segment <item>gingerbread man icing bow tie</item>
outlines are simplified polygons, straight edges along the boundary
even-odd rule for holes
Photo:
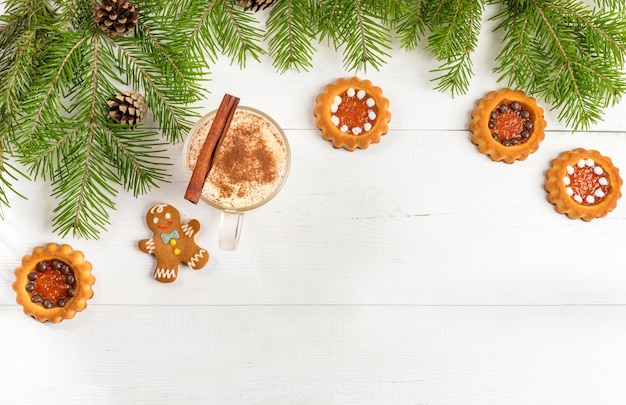
[[[178,239],[180,236],[177,230],[175,230],[168,234],[162,234],[161,237],[163,243],[167,244],[172,239]]]

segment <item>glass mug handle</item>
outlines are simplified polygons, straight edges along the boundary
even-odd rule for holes
[[[222,211],[221,213],[219,233],[219,247],[223,250],[236,250],[239,242],[243,220],[243,212],[232,212]]]

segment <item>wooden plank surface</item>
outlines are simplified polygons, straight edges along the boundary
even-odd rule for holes
[[[624,307],[606,306],[451,307],[374,305],[234,306],[157,306],[95,305],[80,318],[59,326],[39,325],[6,307],[0,308],[3,325],[3,374],[1,383],[3,403],[18,404],[48,403],[59,404],[105,403],[160,404],[218,403],[223,404],[387,404],[391,405],[452,404],[621,404],[626,395],[626,357],[621,347],[626,336],[625,322],[614,322],[625,317]]]
[[[5,404],[85,404],[377,404],[410,405],[487,404],[623,404],[626,400],[626,256],[626,206],[622,200],[609,216],[585,224],[556,213],[542,186],[551,159],[577,146],[596,150],[612,158],[617,167],[626,168],[626,103],[609,110],[603,122],[587,131],[573,133],[556,119],[556,112],[547,111],[548,132],[538,151],[525,161],[510,165],[492,162],[472,145],[467,125],[477,99],[500,86],[493,74],[493,39],[485,34],[475,58],[477,75],[468,94],[455,98],[433,91],[429,69],[436,67],[426,53],[395,51],[388,66],[362,75],[381,87],[391,102],[392,117],[389,134],[365,151],[334,150],[314,126],[314,99],[327,83],[351,74],[344,71],[339,56],[321,47],[311,72],[276,74],[266,60],[242,70],[221,59],[211,72],[210,97],[199,106],[201,113],[213,110],[225,92],[241,97],[241,104],[265,110],[284,127],[292,149],[292,170],[283,191],[269,205],[246,215],[240,247],[236,252],[220,251],[217,245],[218,212],[205,205],[193,205],[183,199],[187,181],[182,166],[182,143],[170,147],[172,182],[136,199],[121,190],[108,231],[98,240],[61,238],[50,230],[55,203],[46,182],[20,182],[18,187],[29,199],[12,198],[0,227],[0,365],[0,403]],[[85,311],[58,325],[39,324],[22,313],[11,289],[14,268],[34,246],[62,241],[82,250],[94,266],[95,294]],[[138,240],[151,236],[144,222],[147,209],[157,201],[176,205],[185,219],[198,218],[203,226],[195,240],[213,255],[205,270],[194,272],[182,266],[178,281],[168,286],[151,280],[154,259],[135,248]]]

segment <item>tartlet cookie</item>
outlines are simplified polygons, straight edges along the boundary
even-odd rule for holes
[[[506,88],[501,90],[489,92],[486,97],[479,100],[476,107],[471,114],[472,120],[469,126],[473,134],[471,140],[478,148],[480,152],[487,155],[494,161],[503,161],[507,163],[513,163],[517,160],[525,160],[529,155],[537,150],[541,141],[546,137],[544,131],[547,124],[544,118],[544,110],[538,106],[535,99],[528,96],[522,91]]]
[[[618,200],[621,196],[621,186],[623,182],[619,174],[618,168],[614,166],[610,158],[603,156],[598,151],[579,148],[572,151],[563,152],[561,156],[552,160],[551,167],[546,173],[546,182],[544,187],[548,194],[548,200],[555,205],[556,210],[572,219],[581,219],[586,221],[605,216],[616,207]]]
[[[340,78],[336,82],[326,85],[324,91],[315,98],[317,103],[313,111],[316,118],[316,126],[321,130],[323,139],[331,141],[335,148],[343,148],[352,152],[355,148],[367,149],[370,144],[379,142],[382,136],[388,132],[388,123],[392,117],[389,111],[389,100],[383,96],[382,89],[373,85],[371,81],[353,77],[351,78]]]
[[[12,285],[17,294],[16,301],[23,306],[24,313],[35,318],[37,321],[57,323],[65,319],[70,319],[87,307],[86,301],[93,296],[92,286],[96,280],[91,273],[92,267],[91,263],[85,260],[82,252],[73,250],[68,244],[59,245],[51,242],[44,247],[36,247],[30,255],[25,255],[22,259],[21,265],[16,268],[14,272],[16,278]]]

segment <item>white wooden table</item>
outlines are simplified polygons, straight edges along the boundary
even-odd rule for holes
[[[538,151],[525,160],[511,165],[493,162],[471,143],[467,123],[477,100],[489,91],[503,87],[492,72],[495,41],[486,29],[474,58],[477,74],[467,95],[455,98],[432,90],[434,61],[422,50],[411,53],[396,50],[384,69],[358,74],[380,86],[391,103],[390,131],[379,144],[353,152],[333,149],[315,127],[312,112],[316,96],[328,82],[351,75],[343,69],[340,57],[322,46],[309,73],[276,74],[266,60],[240,70],[223,59],[212,69],[209,98],[201,106],[201,113],[216,108],[225,92],[241,97],[241,104],[259,108],[274,117],[285,129],[293,152],[291,174],[281,194],[266,206],[247,215],[238,251],[221,251],[217,245],[218,212],[204,205],[195,206],[183,199],[186,181],[182,165],[182,143],[170,147],[172,182],[139,199],[121,191],[109,230],[98,240],[63,239],[51,232],[53,201],[48,183],[18,182],[28,201],[14,197],[0,229],[0,404],[336,404],[340,405],[555,404],[625,404],[626,396],[626,200],[605,218],[586,223],[556,213],[542,186],[551,158],[579,146],[607,154],[626,176],[626,103],[607,111],[604,121],[587,132],[573,133],[547,111],[548,132]],[[32,248],[50,242],[67,243],[84,252],[96,278],[95,293],[86,310],[59,324],[41,324],[24,315],[11,288],[14,269]],[[147,209],[157,201],[176,205],[185,219],[198,218],[204,226],[195,240],[213,255],[207,267],[196,273],[183,266],[175,284],[160,284],[151,278],[155,258],[137,250],[137,240],[151,236],[144,222]]]

